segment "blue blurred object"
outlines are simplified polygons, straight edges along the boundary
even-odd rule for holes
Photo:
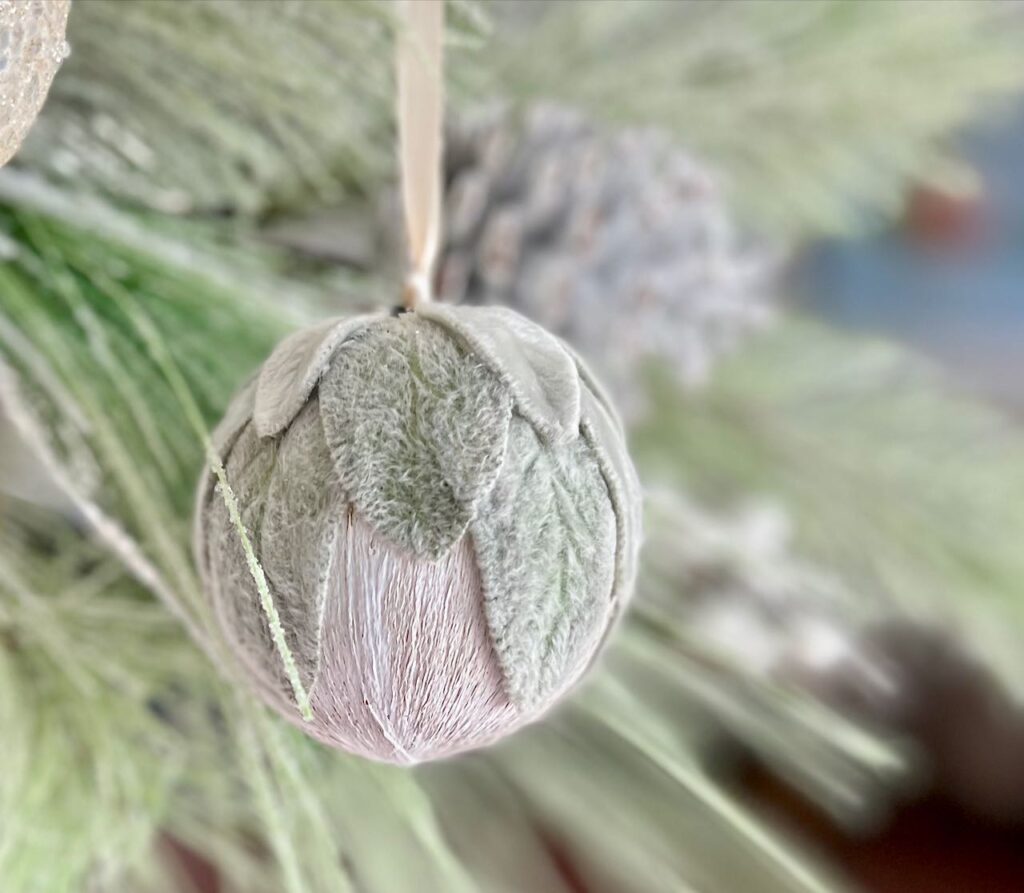
[[[862,240],[825,243],[810,250],[794,274],[804,308],[841,327],[891,336],[927,351],[949,365],[965,384],[1024,412],[1024,104],[999,126],[970,136],[964,142],[964,158],[977,169],[983,184],[977,207],[964,213],[978,218],[962,224],[969,230],[955,243],[925,239],[910,226],[892,229]]]

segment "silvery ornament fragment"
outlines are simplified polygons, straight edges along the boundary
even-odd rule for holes
[[[54,76],[69,50],[64,37],[71,0],[0,0],[0,165],[5,164],[17,150],[42,107]]]
[[[213,438],[242,522],[274,603],[292,665],[283,660],[242,542],[214,473],[207,471],[200,485],[195,533],[197,561],[227,651],[263,700],[324,743],[371,758],[403,764],[427,760],[486,745],[545,714],[588,670],[631,592],[640,534],[638,485],[616,414],[589,373],[561,341],[507,308],[427,304],[412,312],[334,320],[287,337],[234,401]],[[308,700],[307,722],[302,720],[297,690]]]

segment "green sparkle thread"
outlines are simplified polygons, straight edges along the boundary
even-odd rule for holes
[[[183,376],[170,356],[148,317],[137,309],[130,299],[115,282],[107,282],[108,291],[121,305],[143,339],[149,352],[163,373],[183,409],[190,424],[203,444],[209,465],[218,482],[218,487],[242,547],[246,562],[259,594],[261,607],[266,617],[273,641],[294,696],[301,718],[307,722],[312,721],[313,715],[308,694],[300,679],[296,662],[285,637],[283,626],[263,570],[257,558],[247,531],[241,519],[237,499],[229,483],[220,457],[214,448],[200,411]]]

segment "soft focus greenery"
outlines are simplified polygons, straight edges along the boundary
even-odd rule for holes
[[[728,504],[753,493],[781,497],[797,519],[796,540],[804,553],[843,575],[860,593],[864,612],[901,610],[910,617],[931,618],[964,634],[981,649],[980,657],[1003,674],[1010,687],[1024,696],[1024,657],[1019,646],[1024,620],[1024,602],[1020,595],[1024,558],[1019,538],[1024,526],[1024,435],[1016,418],[980,402],[924,361],[888,343],[867,339],[855,343],[815,323],[794,321],[753,342],[738,359],[726,363],[709,389],[690,402],[662,388],[663,399],[679,405],[679,412],[663,412],[635,433],[634,450],[652,479],[673,479],[708,501]]]
[[[699,0],[695,2],[632,1],[625,3],[554,3],[499,50],[496,83],[515,96],[555,97],[612,121],[662,127],[723,171],[738,211],[765,230],[788,235],[845,232],[880,214],[898,212],[907,182],[930,178],[957,190],[969,185],[970,176],[958,163],[946,138],[952,129],[995,110],[1024,83],[1024,42],[1019,13],[1005,4],[982,2],[855,2],[851,0]]]
[[[889,2],[758,0],[520,2],[450,0],[449,80],[455,108],[495,100],[561,99],[607,121],[663,127],[723,173],[739,211],[775,236],[842,231],[863,222],[866,212],[898,212],[906,183],[926,176],[963,186],[965,176],[945,138],[952,129],[992,111],[1024,83],[1024,27],[1009,5],[972,0]],[[17,161],[77,186],[88,183],[111,195],[175,213],[251,214],[374,194],[394,177],[392,5],[381,0],[274,0],[75,0],[68,29],[73,52],[55,82],[50,100]]]

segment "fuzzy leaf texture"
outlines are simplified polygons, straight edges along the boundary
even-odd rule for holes
[[[556,338],[506,308],[429,307],[396,316],[369,315],[318,325],[284,340],[230,408],[214,442],[252,549],[240,544],[230,506],[213,485],[222,478],[213,468],[200,484],[195,547],[202,578],[226,636],[272,706],[290,715],[282,668],[300,708],[305,695],[292,680],[291,661],[313,697],[309,734],[348,750],[396,762],[423,761],[490,742],[546,712],[594,662],[607,630],[632,594],[639,540],[639,493],[620,427],[591,391],[593,382]],[[250,566],[254,557],[267,580],[267,596]],[[279,635],[266,602],[278,602]],[[423,652],[434,655],[427,674],[417,658]]]

